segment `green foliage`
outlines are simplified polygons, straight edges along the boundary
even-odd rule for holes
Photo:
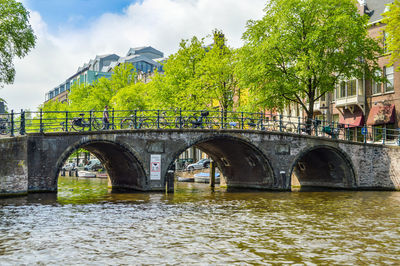
[[[146,96],[145,98],[146,88],[149,86],[146,84],[141,82],[137,82],[139,83],[129,85],[119,90],[111,99],[111,103],[113,107],[117,110],[129,110],[146,109]]]
[[[385,32],[387,33],[386,38],[386,44],[388,49],[391,53],[391,59],[392,63],[395,61],[400,59],[400,0],[396,0],[391,4],[389,4],[389,10],[383,14],[384,18],[382,22],[387,24],[385,28]],[[400,66],[397,68],[400,69]]]
[[[243,84],[249,87],[258,100],[258,105],[270,108],[283,107],[291,101],[301,105],[307,113],[308,118],[312,118],[314,102],[328,92],[333,91],[335,85],[339,79],[356,78],[362,78],[364,74],[375,79],[372,75],[379,68],[376,61],[382,50],[376,41],[368,37],[367,30],[368,17],[359,15],[353,0],[270,0],[265,9],[265,16],[260,20],[250,20],[247,24],[247,29],[243,36],[245,43],[238,54],[239,63],[236,71]]]
[[[209,103],[215,100],[219,103],[218,104],[223,110],[232,111],[234,103],[234,97],[237,89],[237,80],[234,74],[235,65],[234,54],[234,50],[226,46],[226,40],[224,35],[221,31],[215,30],[213,32],[214,42],[211,49],[206,54],[202,61],[200,63],[201,74],[199,76],[199,80],[204,86]]]
[[[13,83],[15,75],[15,71],[13,63],[13,58],[16,56],[20,58],[24,57],[35,45],[36,38],[28,21],[29,17],[29,13],[22,4],[14,0],[0,0],[0,86]]]
[[[90,110],[87,105],[89,104],[88,97],[89,97],[92,86],[87,86],[83,84],[79,85],[75,83],[71,86],[70,91],[68,95],[70,110]]]
[[[173,109],[178,107],[187,110],[209,109],[215,107],[219,107],[225,110],[232,110],[237,87],[237,81],[234,76],[234,50],[225,45],[226,39],[221,31],[216,30],[213,32],[214,42],[211,46],[206,46],[203,39],[199,39],[195,36],[190,40],[182,40],[178,52],[170,56],[164,66],[165,71],[164,75],[155,75],[148,87],[149,98],[156,101],[151,105],[156,108]]]
[[[205,56],[206,52],[204,48],[204,41],[195,37],[190,40],[182,40],[178,52],[170,56],[164,66],[165,73],[163,77],[159,76],[155,77],[153,85],[153,91],[158,103],[161,104],[166,108],[180,107],[183,109],[197,109],[205,106],[206,90],[199,81],[200,67],[200,63]]]
[[[43,130],[46,132],[59,131],[63,127],[62,122],[64,122],[66,118],[65,111],[69,111],[69,107],[66,103],[62,103],[58,101],[48,101],[40,107],[43,112],[42,121],[44,126]],[[39,130],[40,124],[40,113],[36,113],[32,116],[33,120],[27,129],[33,129],[30,131],[36,132]],[[27,126],[30,118],[26,117]]]
[[[71,110],[79,111],[77,110],[102,110],[105,105],[113,106],[112,98],[117,94],[119,90],[135,83],[136,72],[132,64],[128,63],[124,63],[114,68],[114,72],[110,79],[103,77],[98,80],[91,85],[75,84],[71,87],[71,90],[68,96]]]

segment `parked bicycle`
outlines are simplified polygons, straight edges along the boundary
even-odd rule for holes
[[[168,128],[173,126],[173,124],[169,122],[168,118],[167,113],[166,111],[163,111],[159,117],[159,122],[158,120],[159,128]]]
[[[130,116],[125,118],[121,120],[120,124],[120,128],[123,129],[136,129],[147,128],[151,128],[154,123],[152,120],[152,119],[145,117],[136,117],[136,124],[135,121],[135,117],[134,115],[130,115]]]
[[[85,115],[84,113],[80,113],[79,116],[81,117],[75,117],[71,122],[71,126],[73,130],[78,131],[83,131],[88,130],[91,128],[90,127],[95,130],[101,130],[103,127],[101,120],[95,117],[93,117],[92,116],[91,121],[87,121],[84,116]]]
[[[273,119],[266,120],[264,124],[263,125],[263,129],[264,129],[268,131],[278,131],[290,133],[297,133],[298,129],[298,124],[295,122],[291,121],[289,117],[285,119],[279,119],[276,117],[271,118]]]
[[[257,119],[251,118],[246,118],[245,123],[245,125],[246,123],[248,128],[253,129],[265,130],[265,126],[262,118]]]
[[[0,118],[0,135],[6,135],[10,133],[10,123],[8,119],[6,118]]]
[[[195,114],[189,117],[189,119],[192,128],[204,128],[205,125],[207,128],[211,128],[212,126],[208,118],[209,114],[209,112],[207,111],[201,111],[200,116],[201,117],[197,117],[197,114]]]

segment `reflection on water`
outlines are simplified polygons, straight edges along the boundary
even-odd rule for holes
[[[180,183],[175,194],[152,193],[110,194],[107,188],[107,179],[79,179],[59,178],[60,190],[58,194],[36,194],[14,199],[0,199],[0,265],[33,264],[187,264],[229,264],[233,263],[250,264],[277,264],[290,263],[313,264],[400,264],[400,192],[324,192],[280,193],[264,192],[228,192],[217,189],[213,192],[205,184]]]

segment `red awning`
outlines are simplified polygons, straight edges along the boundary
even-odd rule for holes
[[[346,109],[345,108],[343,115],[344,116],[340,116],[339,123],[344,125],[346,127],[350,127],[348,128],[363,126],[364,124],[364,116],[362,111],[358,109],[359,110],[354,111],[354,113],[351,113],[350,110]]]
[[[394,104],[387,104],[385,105],[379,105],[373,106],[370,110],[367,121],[367,125],[374,125],[391,124],[395,122],[395,108]]]

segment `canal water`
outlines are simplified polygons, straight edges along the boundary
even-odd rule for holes
[[[108,192],[106,179],[59,178],[60,189],[58,194],[36,194],[18,198],[0,199],[0,265],[106,265],[165,264],[172,265],[205,264],[223,265],[230,264],[280,264],[335,265],[400,264],[400,192],[255,192],[243,191],[229,192],[217,188],[213,192],[206,184],[178,183],[175,194],[151,193],[125,194],[112,194]]]

